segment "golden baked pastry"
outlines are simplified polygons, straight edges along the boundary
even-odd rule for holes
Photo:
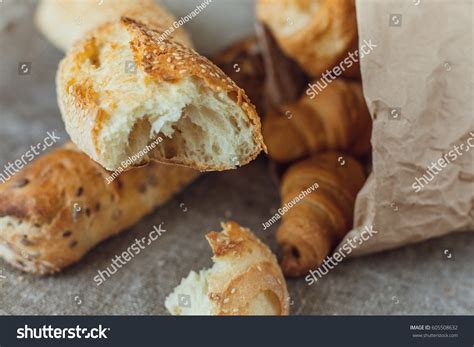
[[[198,273],[191,271],[189,275],[181,281],[180,285],[166,298],[165,305],[169,312],[174,315],[289,315],[289,298],[285,280],[275,257],[267,246],[262,243],[249,229],[244,228],[233,222],[222,223],[223,230],[219,233],[212,231],[206,236],[214,254],[214,266],[206,270],[202,270]],[[187,296],[187,305],[180,305],[180,299],[183,295]]]
[[[357,161],[346,154],[335,152],[325,152],[292,165],[284,175],[280,188],[282,207],[289,209],[283,215],[281,224],[277,231],[277,240],[283,252],[283,258],[281,264],[284,273],[288,276],[301,276],[305,274],[311,269],[319,266],[350,229],[352,225],[355,200],[365,181],[365,175],[362,165]]]
[[[268,147],[269,156],[277,162],[290,162],[326,150],[342,150],[358,156],[364,156],[370,153],[371,146],[370,141],[372,126],[371,118],[363,96],[361,83],[357,82],[335,80],[330,83],[317,95],[306,93],[297,102],[269,111],[264,119],[263,126],[264,140]]]
[[[44,155],[30,164],[8,181],[0,185],[0,256],[14,266],[24,271],[40,274],[54,273],[78,261],[91,249],[104,240],[131,226],[158,206],[163,204],[198,176],[199,172],[187,168],[155,163],[143,168],[134,169],[123,173],[109,184],[108,179],[112,173],[108,172],[71,144]]]
[[[231,169],[246,164],[254,159],[265,147],[261,133],[260,121],[255,109],[244,91],[211,62],[194,51],[164,37],[162,32],[156,31],[132,19],[123,17],[120,21],[108,23],[93,31],[71,49],[61,63],[57,74],[57,93],[59,105],[67,131],[76,145],[93,159],[109,170],[115,170],[122,161],[154,142],[159,141],[155,149],[133,161],[132,166],[144,165],[152,160],[191,167],[203,171]]]
[[[355,4],[353,0],[257,0],[257,17],[271,29],[279,44],[286,54],[296,60],[305,71],[313,77],[318,77],[327,70],[337,65],[347,57],[348,53],[357,48],[357,28]],[[350,76],[357,77],[359,69],[358,64],[353,63],[347,71]]]

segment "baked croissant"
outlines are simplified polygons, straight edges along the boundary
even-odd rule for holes
[[[288,276],[302,276],[311,269],[320,265],[324,259],[351,228],[352,224],[355,199],[365,180],[365,175],[362,165],[357,161],[348,155],[332,151],[319,154],[291,166],[283,177],[280,189],[283,210],[282,223],[276,234],[277,240],[283,251],[283,257],[281,263],[282,271]]]
[[[358,82],[335,80],[330,83],[318,94],[310,94],[311,90],[296,102],[268,112],[263,123],[263,133],[270,157],[279,162],[288,162],[326,150],[342,150],[358,156],[363,156],[370,152],[371,120],[362,92],[362,85]]]
[[[347,57],[348,53],[357,48],[357,28],[355,4],[353,0],[258,0],[256,10],[258,19],[264,23],[271,29],[279,44],[286,54],[296,60],[305,71],[313,77],[318,77],[327,70],[337,65]],[[346,66],[348,75],[357,76],[359,70],[358,61],[354,60]]]

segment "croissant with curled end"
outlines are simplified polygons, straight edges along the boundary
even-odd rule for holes
[[[288,276],[301,276],[305,274],[311,269],[320,265],[326,257],[351,228],[356,197],[365,182],[365,175],[362,165],[350,156],[336,152],[325,152],[298,163],[290,167],[283,177],[280,189],[283,208],[287,207],[287,211],[282,218],[282,223],[277,232],[277,240],[283,252],[283,258],[281,264],[283,272]],[[309,191],[308,187],[317,187]]]

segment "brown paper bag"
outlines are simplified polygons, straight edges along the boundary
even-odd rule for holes
[[[378,233],[353,250],[352,255],[360,255],[393,248],[462,230],[474,230],[474,162],[473,65],[473,2],[469,0],[441,1],[416,0],[412,1],[356,0],[359,41],[370,40],[378,46],[361,60],[361,70],[365,97],[373,119],[372,145],[373,149],[373,171],[359,195],[356,202],[354,223],[355,229],[348,234],[341,244],[356,236],[360,236],[365,226],[372,226]]]

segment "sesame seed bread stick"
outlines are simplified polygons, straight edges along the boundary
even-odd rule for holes
[[[80,260],[86,253],[100,242],[131,226],[158,206],[162,205],[199,175],[197,171],[182,167],[154,163],[145,167],[125,172],[109,184],[105,181],[110,174],[70,143],[61,148],[44,155],[30,164],[8,181],[0,185],[0,256],[15,267],[28,272],[39,274],[47,274],[54,273]]]
[[[194,51],[172,40],[163,39],[162,33],[130,18],[123,17],[118,21],[107,23],[93,31],[73,46],[61,63],[57,75],[57,93],[59,106],[68,132],[73,142],[94,160],[109,170],[115,170],[123,160],[160,137],[164,140],[155,149],[132,164],[136,166],[146,164],[152,160],[191,167],[203,171],[224,170],[247,164],[266,148],[263,142],[260,121],[255,109],[244,91],[211,62]],[[128,65],[134,65],[133,71],[127,71]]]

